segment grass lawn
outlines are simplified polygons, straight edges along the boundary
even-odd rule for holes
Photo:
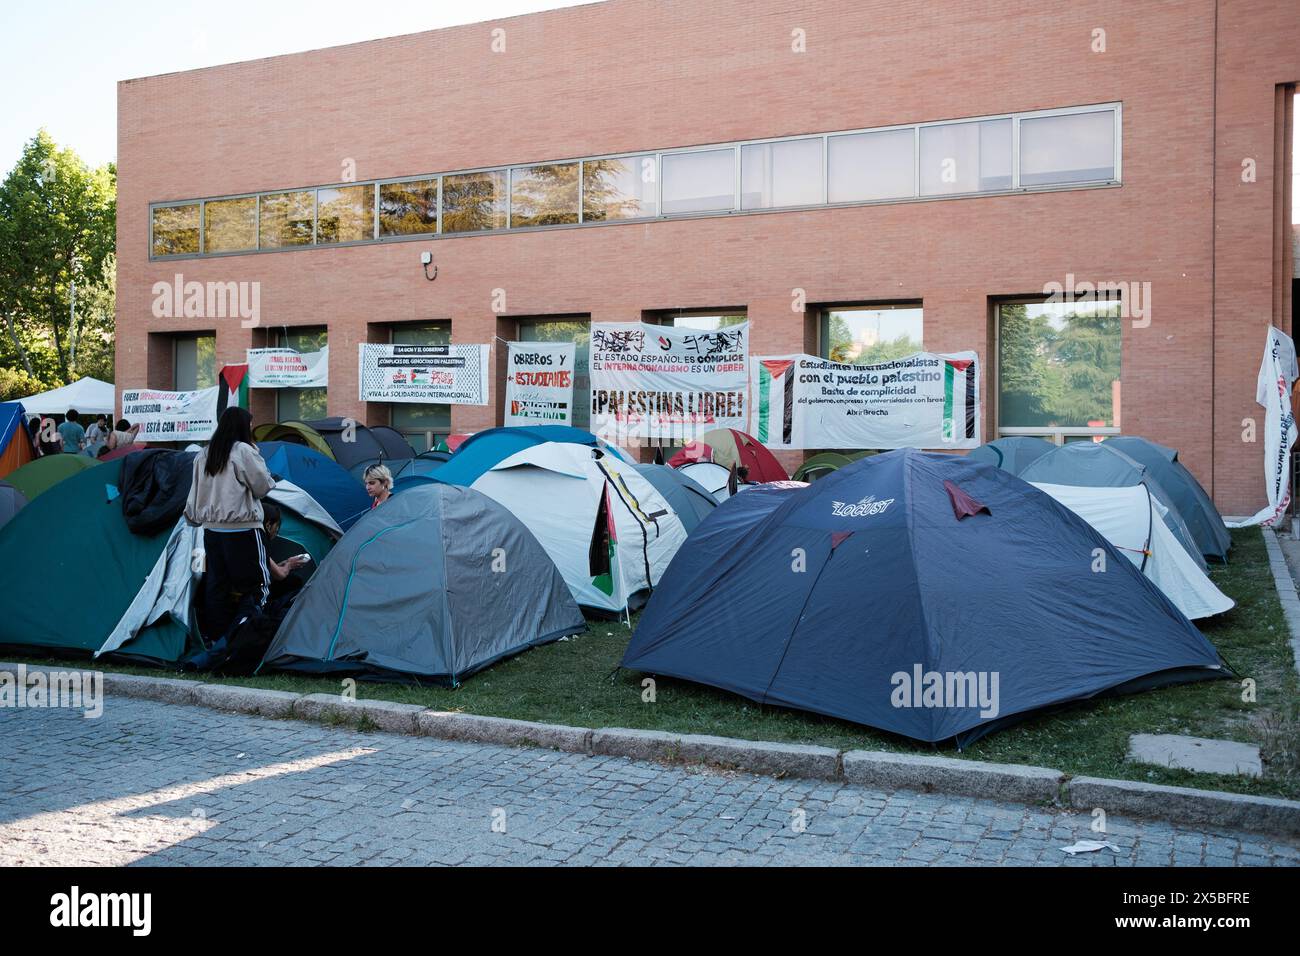
[[[1027,720],[977,741],[961,754],[952,747],[933,747],[838,720],[754,703],[738,696],[682,681],[658,678],[655,703],[642,702],[641,674],[616,670],[631,633],[624,622],[592,621],[588,633],[527,652],[476,674],[458,689],[361,683],[357,695],[479,714],[590,727],[615,726],[851,748],[914,752],[1053,767],[1069,773],[1296,798],[1300,798],[1300,689],[1260,530],[1233,531],[1234,546],[1228,566],[1211,565],[1213,581],[1238,604],[1231,612],[1200,622],[1202,631],[1239,672],[1255,681],[1257,702],[1244,702],[1241,682],[1229,679],[1160,689],[1125,697],[1089,702]],[[1262,779],[1202,774],[1125,762],[1128,738],[1131,733],[1176,733],[1261,744],[1266,762]],[[339,693],[340,680],[278,675],[220,678],[222,682],[310,693]],[[109,664],[112,670],[155,674],[159,671]]]

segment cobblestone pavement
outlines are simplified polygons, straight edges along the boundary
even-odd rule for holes
[[[850,785],[669,768],[630,760],[372,734],[296,721],[280,721],[124,698],[110,698],[100,720],[65,710],[0,710],[0,864],[236,864],[240,865],[547,864],[1135,865],[1297,865],[1300,843],[1244,833],[1193,829],[1111,816],[1107,838],[1121,848],[1071,858],[1059,849],[1081,838],[1093,838],[1091,815],[916,792],[881,793]]]

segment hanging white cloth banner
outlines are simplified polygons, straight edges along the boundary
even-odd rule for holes
[[[1290,503],[1290,475],[1288,466],[1291,449],[1298,436],[1291,403],[1292,386],[1300,375],[1294,342],[1289,336],[1277,329],[1270,327],[1257,383],[1256,401],[1266,409],[1264,436],[1266,488],[1270,504],[1251,517],[1239,522],[1224,522],[1229,527],[1245,527],[1255,525],[1271,526],[1284,516]]]
[[[287,348],[250,349],[246,351],[250,388],[303,388],[328,386],[328,346],[317,352],[302,352]]]
[[[521,426],[541,424],[572,425],[576,347],[573,342],[509,342],[508,349],[504,426]]]

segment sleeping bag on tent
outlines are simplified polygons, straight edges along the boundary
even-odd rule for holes
[[[340,541],[299,595],[277,632],[261,667],[315,673],[349,673],[383,679],[412,679],[457,684],[465,677],[504,657],[585,629],[585,622],[556,567],[524,525],[491,498],[469,489],[434,482],[409,489],[363,516]]]
[[[1080,517],[1008,472],[959,456],[902,449],[855,462],[802,489],[759,486],[722,504],[693,533],[652,595],[622,661],[627,668],[705,683],[765,703],[807,710],[931,742],[956,738],[961,745],[1030,712],[1104,694],[1174,682],[1228,676],[1215,649],[1160,590]],[[1098,548],[1108,559],[1106,574],[1091,572]]]

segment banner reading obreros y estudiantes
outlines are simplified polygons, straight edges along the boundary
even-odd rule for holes
[[[509,342],[508,347],[504,425],[511,426],[542,424],[572,425],[572,417],[576,347],[574,342]]]
[[[979,365],[974,351],[951,354],[918,353],[882,364],[841,364],[807,354],[754,357],[751,362],[751,434],[770,449],[973,448],[980,444],[981,424]]]
[[[637,444],[652,440],[688,441],[714,428],[744,428],[747,420],[747,372],[749,325],[745,323],[713,330],[700,330],[634,323],[592,323],[590,353],[592,431],[615,444]]]
[[[211,438],[216,426],[219,385],[195,391],[165,391],[149,389],[123,389],[122,394],[122,416],[133,425],[140,425],[137,442],[186,441],[205,441]]]
[[[328,346],[317,352],[302,352],[287,348],[250,349],[246,351],[250,388],[303,388],[328,386]]]
[[[485,345],[400,345],[361,343],[359,347],[359,396],[362,401],[480,405],[488,405],[488,373],[489,347]]]

